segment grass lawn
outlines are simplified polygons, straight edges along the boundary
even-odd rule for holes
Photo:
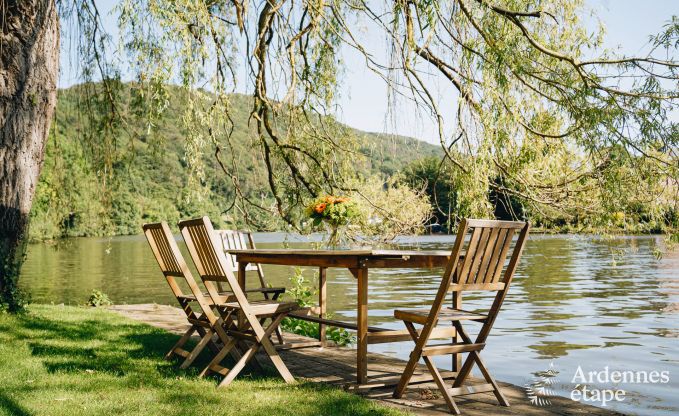
[[[289,386],[273,375],[249,374],[245,372],[227,389],[216,389],[216,379],[198,379],[195,368],[184,371],[178,369],[178,363],[163,360],[163,356],[177,340],[177,336],[104,310],[80,307],[31,305],[27,314],[15,316],[0,313],[0,415],[135,415],[310,415],[397,415],[402,413],[332,387],[302,382]]]

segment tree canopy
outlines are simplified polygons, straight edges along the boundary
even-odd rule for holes
[[[306,200],[324,193],[357,192],[357,176],[352,163],[358,149],[354,132],[333,120],[344,65],[365,65],[387,83],[393,96],[413,101],[436,122],[445,157],[440,166],[453,171],[457,185],[458,215],[490,216],[493,211],[490,193],[515,200],[522,208],[519,217],[557,213],[568,218],[620,211],[631,196],[651,206],[677,200],[677,148],[679,140],[676,119],[679,90],[675,55],[679,41],[679,19],[672,17],[650,40],[647,56],[627,57],[603,48],[603,27],[587,23],[587,10],[583,0],[469,0],[376,2],[360,0],[169,1],[153,0],[121,0],[115,8],[123,51],[112,60],[112,40],[103,30],[95,0],[62,2],[62,17],[76,22],[87,79],[103,79],[103,84],[93,84],[90,101],[109,110],[93,118],[93,144],[99,151],[103,167],[115,161],[116,138],[122,131],[135,138],[119,107],[119,81],[123,66],[135,78],[134,105],[128,113],[145,120],[146,132],[152,132],[170,103],[169,84],[180,84],[187,97],[182,119],[186,132],[186,159],[197,184],[204,175],[202,154],[213,154],[236,191],[233,208],[245,212],[256,210],[274,214],[293,225]],[[241,151],[230,140],[234,127],[229,94],[242,85],[253,98],[248,118],[257,135],[247,152],[258,152],[265,164],[268,201],[254,200],[242,192]],[[369,37],[377,35],[386,38],[391,46],[385,57],[371,49]],[[454,91],[440,100],[437,87],[443,79]],[[346,63],[342,56],[349,49],[363,58]]]

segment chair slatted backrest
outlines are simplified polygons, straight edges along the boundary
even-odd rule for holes
[[[464,259],[458,263],[455,273],[454,283],[448,290],[502,290],[508,285],[513,277],[513,269],[510,274],[506,268],[504,275],[502,272],[507,262],[507,255],[517,230],[521,233],[512,257],[520,255],[527,232],[528,223],[520,222],[465,219],[461,223],[457,238],[465,240]],[[465,239],[466,234],[471,231],[469,239]]]
[[[223,249],[226,254],[226,258],[228,265],[233,273],[238,271],[238,263],[235,256],[227,252],[231,250],[240,250],[255,249],[254,241],[251,233],[247,231],[231,230],[214,230],[219,235]],[[249,263],[246,267],[246,271],[259,271],[257,264]]]
[[[144,233],[162,272],[175,296],[185,309],[190,308],[184,299],[186,295],[177,282],[176,278],[182,278],[186,283],[203,311],[209,318],[213,318],[213,314],[208,302],[190,271],[180,251],[168,225],[165,221],[160,223],[143,224]]]
[[[221,248],[222,244],[208,217],[183,221],[179,222],[179,226],[192,258],[208,292],[215,302],[220,298],[217,288],[213,282],[220,283],[227,283],[239,304],[244,310],[249,308],[249,303],[231,268],[224,252]]]
[[[230,250],[236,250],[257,249],[251,232],[247,231],[233,230],[214,230],[219,235],[228,265],[232,271],[237,273],[239,269],[239,266],[235,255],[229,253]],[[257,263],[248,263],[245,268],[245,271],[256,271],[262,288],[267,287],[262,266]]]
[[[427,338],[430,331],[436,324],[447,293],[476,290],[497,292],[482,331],[486,337],[507,293],[527,237],[530,225],[524,222],[468,219],[463,219],[459,226],[454,247],[451,254],[451,259],[445,272],[427,321],[427,328],[422,332],[427,334],[421,339]],[[518,229],[520,233],[508,264],[507,257],[510,246]],[[471,235],[469,239],[465,238],[471,230]],[[462,252],[465,256],[460,260]]]

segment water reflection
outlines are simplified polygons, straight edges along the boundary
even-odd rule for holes
[[[579,365],[586,370],[601,370],[605,366],[621,370],[670,370],[670,383],[624,385],[628,399],[621,403],[609,403],[609,407],[624,412],[643,414],[675,414],[679,412],[679,400],[675,394],[679,389],[679,319],[679,251],[671,252],[658,262],[652,252],[663,242],[657,237],[625,237],[609,239],[577,236],[534,236],[529,241],[509,294],[485,352],[485,360],[497,378],[521,385],[531,382],[533,374],[546,370],[551,362],[560,374],[556,393],[568,396],[573,385],[570,381]],[[34,302],[83,304],[93,289],[100,289],[118,303],[156,302],[173,304],[174,300],[142,236],[109,238],[84,238],[65,240],[53,245],[32,244],[20,284],[32,294]],[[442,270],[371,270],[370,279],[370,324],[400,329],[403,324],[392,319],[393,308],[430,306],[440,281]],[[330,269],[328,278],[329,310],[338,318],[355,318],[356,283],[348,271]],[[401,240],[402,245],[425,249],[446,249],[452,246],[452,238],[448,236],[427,237]],[[272,285],[287,285],[291,269],[279,266],[264,266],[267,279]],[[370,346],[372,350],[407,357],[411,349],[410,342]],[[281,247],[285,238],[280,234],[259,234],[254,237],[261,248]],[[473,295],[465,298],[464,307],[472,310],[480,307],[488,297]],[[305,239],[291,237],[286,242],[292,247],[309,247]],[[449,360],[442,357],[441,366],[449,366]]]

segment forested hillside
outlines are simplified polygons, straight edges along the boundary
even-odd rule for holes
[[[233,207],[233,183],[220,167],[209,143],[204,146],[204,176],[199,191],[189,189],[189,173],[185,156],[186,141],[181,119],[184,113],[181,99],[176,91],[162,117],[152,129],[144,124],[145,117],[134,117],[133,105],[115,110],[130,113],[125,124],[109,125],[107,120],[99,115],[108,110],[104,105],[85,108],[82,101],[84,85],[59,91],[57,114],[47,145],[45,160],[33,207],[30,233],[33,241],[72,236],[137,234],[143,222],[163,220],[174,223],[181,218],[207,214],[220,225],[242,222],[243,218]],[[359,141],[359,154],[354,161],[355,169],[365,174],[392,175],[416,159],[440,155],[439,147],[410,138],[352,131]],[[250,155],[236,161],[241,173],[240,187],[249,198],[266,203],[269,192],[260,150],[248,122],[251,97],[235,94],[231,97],[233,130],[230,140],[238,155]],[[114,129],[118,132],[111,143],[92,145],[108,135],[92,133],[92,116],[101,129]],[[231,163],[229,154],[221,157]],[[113,151],[102,152],[107,147]]]

